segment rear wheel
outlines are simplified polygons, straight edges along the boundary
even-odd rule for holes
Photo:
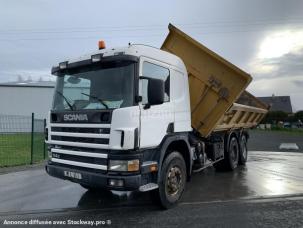
[[[227,170],[231,171],[237,168],[239,159],[239,147],[238,142],[236,136],[231,136],[227,146],[224,151],[224,159],[221,161],[213,165],[217,170],[221,170],[223,171]]]
[[[248,152],[247,147],[247,137],[244,135],[242,135],[240,139],[240,147],[239,162],[240,165],[245,165],[245,164],[247,161]]]
[[[163,208],[167,209],[172,207],[176,205],[181,197],[185,188],[186,178],[186,167],[184,159],[182,155],[178,152],[171,152],[165,159],[163,163],[160,176],[159,187],[158,189],[152,192],[153,199],[158,201]]]
[[[229,170],[233,170],[238,167],[239,153],[239,146],[236,137],[232,137],[230,141],[229,150],[229,159],[228,166],[227,166]]]

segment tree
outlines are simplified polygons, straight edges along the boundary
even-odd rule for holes
[[[298,110],[295,114],[295,117],[297,121],[299,120],[303,121],[303,110],[299,111]]]
[[[284,121],[283,122],[287,120],[288,116],[288,114],[282,111],[269,111],[263,120],[262,123],[276,123],[280,121]]]

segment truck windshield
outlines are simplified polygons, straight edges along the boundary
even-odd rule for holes
[[[113,62],[103,63],[102,66],[95,67],[95,66],[82,67],[78,69],[69,70],[64,73],[58,74],[55,90],[53,104],[53,110],[68,110],[103,109],[112,109],[132,106],[134,97],[134,85],[135,63],[128,61]]]

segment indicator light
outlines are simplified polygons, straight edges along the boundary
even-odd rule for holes
[[[103,40],[100,40],[98,43],[99,50],[104,49],[106,48],[105,43]]]

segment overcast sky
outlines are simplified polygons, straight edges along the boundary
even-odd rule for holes
[[[0,82],[16,81],[19,75],[26,79],[30,77],[35,80],[41,77],[45,80],[52,78],[50,74],[51,66],[70,57],[74,57],[97,50],[97,40],[102,39],[106,40],[107,47],[124,46],[130,43],[142,43],[160,47],[168,32],[167,27],[168,23],[172,23],[200,42],[252,75],[254,79],[248,90],[257,96],[284,95],[290,95],[295,110],[303,109],[303,0],[201,0],[197,1],[157,0],[150,1],[136,0],[87,1],[69,0],[0,0]]]

